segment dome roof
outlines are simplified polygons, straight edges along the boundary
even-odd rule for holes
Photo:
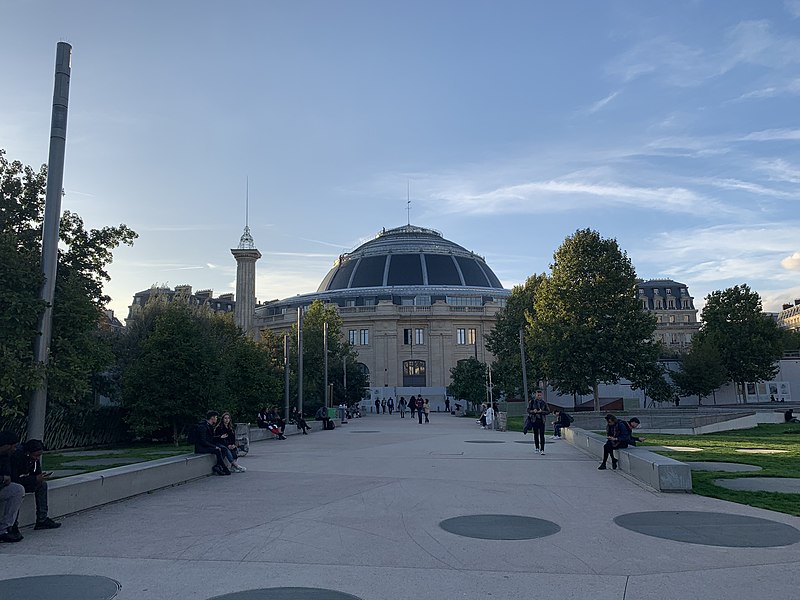
[[[373,239],[361,245],[351,252],[341,255],[319,286],[317,292],[363,288],[402,286],[427,286],[470,287],[503,289],[502,285],[483,258],[446,239],[438,231],[410,225],[382,231]]]

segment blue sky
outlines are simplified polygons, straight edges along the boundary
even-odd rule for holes
[[[618,240],[644,279],[668,277],[688,284],[698,306],[709,292],[745,282],[761,294],[767,311],[800,296],[800,0],[781,2],[512,2],[467,1],[73,2],[1,0],[0,47],[5,58],[0,86],[0,145],[10,157],[36,166],[47,160],[55,46],[61,39],[74,45],[63,207],[78,212],[91,228],[124,222],[140,233],[135,246],[117,250],[107,290],[116,313],[124,318],[133,294],[154,284],[187,284],[221,293],[234,291],[235,265],[229,249],[237,245],[245,220],[245,180],[249,178],[249,224],[262,257],[258,265],[257,294],[261,301],[314,291],[337,256],[386,228],[405,224],[407,184],[412,202],[411,223],[432,228],[485,258],[508,288],[547,268],[563,238],[586,226]]]

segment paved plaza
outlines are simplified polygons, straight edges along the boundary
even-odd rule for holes
[[[545,457],[533,453],[530,436],[481,430],[473,420],[433,413],[430,425],[389,415],[368,415],[331,431],[254,444],[243,462],[247,473],[206,479],[148,494],[65,518],[63,528],[50,531],[23,530],[24,542],[0,545],[0,579],[48,575],[94,576],[42,580],[59,600],[105,598],[112,580],[121,583],[118,600],[204,600],[224,595],[226,600],[260,600],[302,598],[352,598],[368,600],[584,598],[594,600],[735,600],[741,598],[794,599],[800,587],[800,518],[688,494],[658,494],[616,471],[597,471],[597,462],[563,441],[549,443]],[[287,589],[268,594],[249,591],[261,588],[323,588],[339,594]]]

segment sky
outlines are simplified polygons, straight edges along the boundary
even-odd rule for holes
[[[548,271],[555,251],[567,236],[588,227],[617,240],[643,279],[668,278],[687,284],[698,309],[708,293],[745,282],[762,296],[765,310],[776,311],[800,295],[800,0],[646,2],[415,0],[401,2],[341,0],[71,2],[0,0],[0,50],[5,58],[0,83],[0,145],[10,159],[37,166],[47,162],[56,42],[69,41],[73,49],[63,208],[80,214],[89,228],[125,223],[140,234],[134,246],[116,249],[106,289],[117,316],[126,317],[133,294],[156,285],[187,285],[221,294],[235,291],[235,249],[247,220],[259,251],[256,290],[259,302],[313,292],[338,257],[381,231],[407,223],[430,228],[484,257],[507,288],[523,282],[529,275]]]

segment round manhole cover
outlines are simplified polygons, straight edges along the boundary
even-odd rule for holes
[[[653,511],[626,514],[614,518],[615,523],[624,528],[654,537],[695,544],[728,547],[771,547],[791,545],[800,541],[800,531],[786,524],[760,518],[722,513],[691,511]]]
[[[457,535],[473,538],[493,540],[522,540],[539,538],[552,535],[560,531],[560,526],[553,522],[531,517],[515,515],[480,514],[456,517],[444,520],[439,525],[444,530]]]
[[[29,598],[34,598],[38,600],[110,600],[116,596],[121,588],[120,583],[112,579],[100,576],[78,575],[49,575],[45,576],[34,576],[11,579],[0,580],[0,598],[16,599]]]
[[[496,440],[466,440],[465,443],[486,444],[499,444],[504,443],[504,441]]]
[[[231,593],[212,598],[209,600],[362,600],[353,595],[333,590],[319,588],[297,587],[278,587],[276,588],[264,588]]]

